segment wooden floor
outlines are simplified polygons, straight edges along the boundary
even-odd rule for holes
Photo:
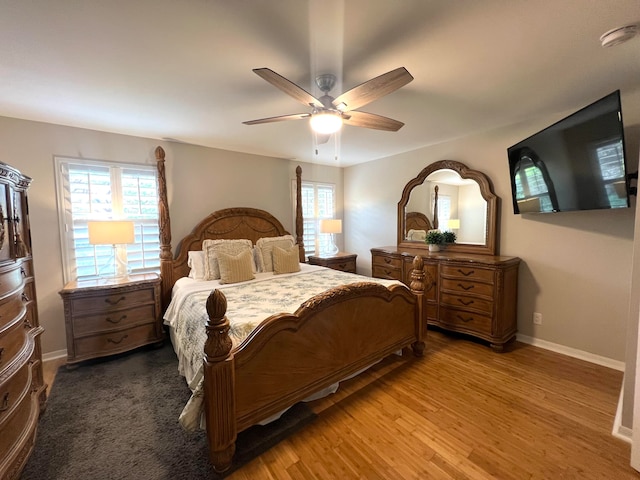
[[[499,479],[503,480],[550,479],[640,479],[640,475],[629,466],[630,445],[611,435],[622,379],[622,373],[514,341],[504,354],[497,354],[484,345],[436,332],[430,332],[425,358],[416,360],[393,356],[352,380],[344,383],[336,394],[311,404],[319,418],[231,475],[227,479]]]

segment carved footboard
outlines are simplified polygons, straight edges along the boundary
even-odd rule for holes
[[[410,291],[401,284],[388,288],[375,283],[364,282],[335,288],[309,299],[293,314],[276,315],[264,320],[234,352],[228,334],[229,324],[226,318],[226,299],[220,290],[213,291],[207,300],[208,323],[205,350],[205,401],[207,432],[212,463],[218,472],[230,468],[234,452],[237,433],[324,388],[351,375],[394,352],[411,345],[416,355],[422,355],[424,349],[422,320],[423,272],[422,258],[414,259],[414,273]]]

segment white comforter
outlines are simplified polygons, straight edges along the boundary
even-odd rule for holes
[[[180,417],[180,423],[185,429],[194,430],[202,423],[201,415],[203,406],[203,354],[206,337],[205,325],[208,318],[205,306],[206,299],[213,289],[217,288],[224,291],[227,301],[227,317],[230,323],[230,335],[236,348],[257,325],[269,316],[280,313],[293,313],[304,302],[313,296],[340,285],[366,281],[376,282],[386,286],[401,283],[393,280],[376,279],[305,264],[301,264],[301,272],[290,274],[257,273],[255,280],[236,284],[220,284],[218,280],[210,281],[199,281],[184,277],[178,280],[173,289],[172,300],[164,316],[164,323],[170,326],[173,345],[179,360],[179,371],[186,379],[193,394]],[[323,394],[334,392],[336,387]],[[313,395],[317,398],[322,395]]]

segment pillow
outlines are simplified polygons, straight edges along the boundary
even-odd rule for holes
[[[410,229],[407,234],[407,240],[416,241],[416,240],[421,241],[425,241],[427,232],[424,230],[418,230]]]
[[[259,249],[258,257],[260,264],[260,271],[265,272],[272,272],[273,270],[272,251],[275,246],[285,249],[287,249],[295,245],[295,241],[292,235],[283,235],[285,236],[273,237],[266,237],[258,239],[255,246]]]
[[[272,251],[273,269],[274,274],[292,273],[300,271],[299,252],[298,247],[295,245],[286,250],[275,245]]]
[[[247,249],[236,255],[232,255],[221,252],[217,252],[217,260],[219,265],[220,277],[220,284],[236,283],[254,279],[252,264],[252,251]]]
[[[205,256],[203,251],[188,251],[188,266],[190,267],[190,271],[188,277],[194,279],[201,280],[205,278]]]
[[[205,260],[204,264],[205,270],[205,280],[220,279],[220,272],[217,257],[219,253],[224,253],[230,255],[236,255],[246,250],[251,252],[252,248],[251,240],[245,239],[232,240],[221,239],[217,240],[206,240],[202,243]]]

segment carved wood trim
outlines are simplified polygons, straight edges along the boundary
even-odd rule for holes
[[[399,248],[428,249],[428,244],[417,242],[405,242],[406,227],[405,210],[409,200],[410,194],[414,187],[422,184],[430,174],[438,170],[445,169],[456,171],[462,178],[474,180],[478,185],[482,196],[487,203],[486,234],[486,245],[458,244],[447,245],[447,250],[454,252],[496,255],[498,250],[497,225],[499,214],[499,198],[495,195],[491,181],[484,173],[468,168],[465,164],[451,160],[442,160],[433,163],[424,168],[416,177],[408,182],[404,188],[397,209],[397,244]]]

